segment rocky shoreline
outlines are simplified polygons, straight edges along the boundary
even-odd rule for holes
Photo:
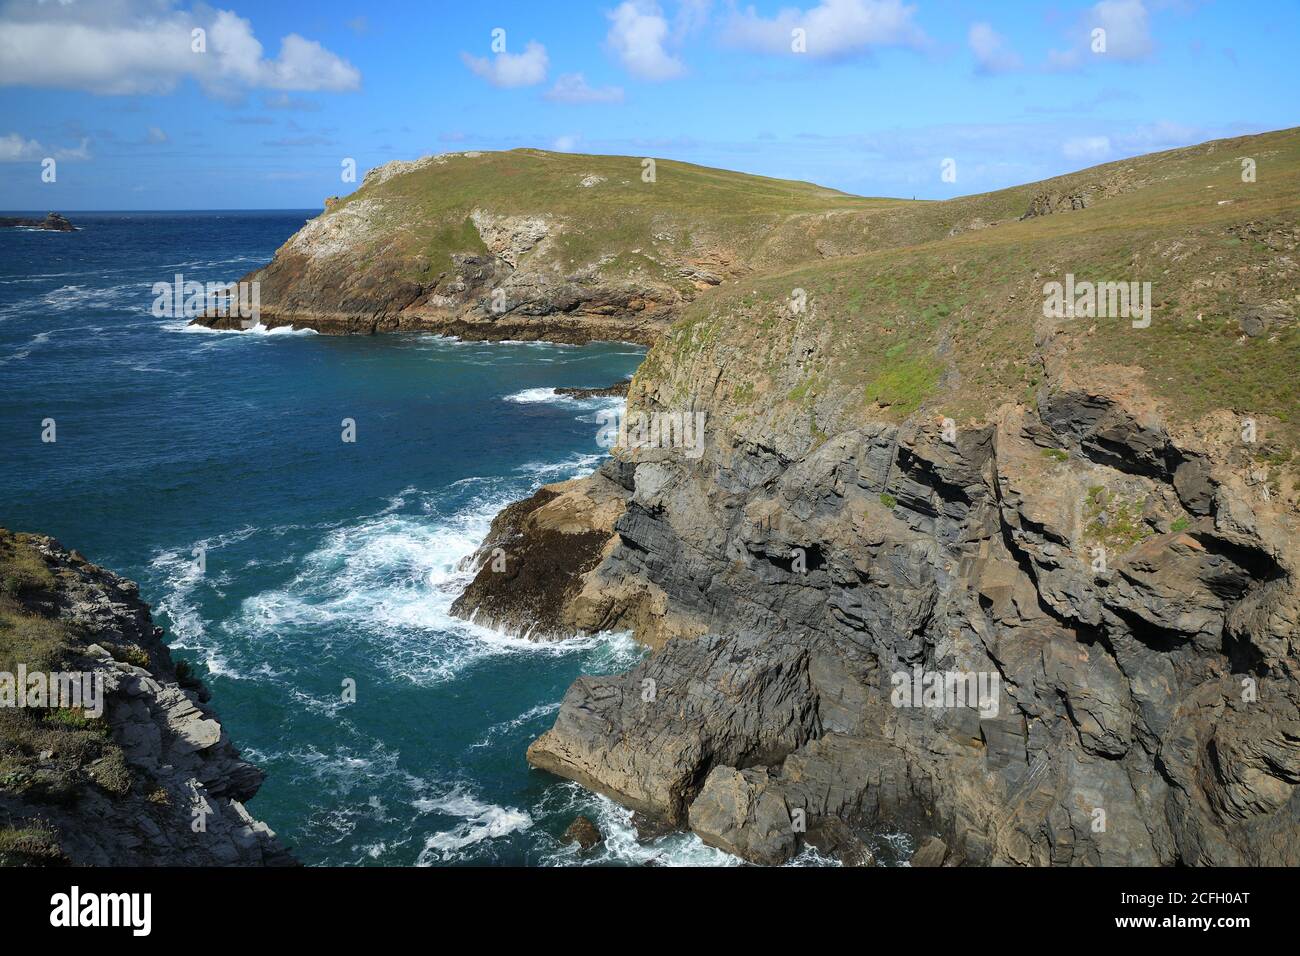
[[[243,759],[209,705],[207,688],[172,658],[135,584],[97,566],[48,537],[0,532],[0,634],[1,670],[77,672],[103,684],[102,716],[81,709],[0,708],[0,861],[11,865],[214,866],[296,865],[296,861],[266,825],[253,817],[243,805],[258,792],[265,776],[261,770]]]

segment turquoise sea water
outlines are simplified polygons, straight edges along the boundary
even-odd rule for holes
[[[606,635],[554,645],[526,643],[452,618],[447,609],[468,578],[456,565],[476,548],[497,510],[541,484],[585,473],[601,461],[596,413],[611,401],[556,398],[554,386],[604,386],[632,374],[643,352],[631,345],[477,344],[428,336],[330,337],[301,332],[187,330],[183,319],[153,317],[151,287],[177,274],[204,282],[236,279],[268,258],[314,212],[227,213],[71,214],[81,233],[0,232],[0,526],[51,534],[95,561],[138,581],[176,655],[193,663],[212,689],[214,706],[235,743],[269,775],[249,810],[273,827],[305,863],[347,865],[728,863],[731,859],[682,834],[638,846],[625,811],[526,765],[523,750],[553,719],[563,692],[578,674],[625,670],[641,653],[625,635]],[[580,811],[596,818],[608,837],[604,850],[582,861],[556,838]],[[42,421],[55,419],[57,442],[41,442]],[[342,681],[356,680],[357,703],[342,702]],[[356,420],[356,443],[340,440],[345,417]]]

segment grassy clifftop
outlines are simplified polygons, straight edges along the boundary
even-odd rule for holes
[[[521,149],[494,153],[451,153],[373,169],[351,196],[327,200],[327,208],[279,248],[272,263],[245,278],[259,281],[262,310],[269,324],[299,324],[337,333],[417,329],[484,338],[552,338],[567,342],[606,337],[654,341],[685,303],[729,278],[868,249],[875,215],[912,203],[861,198],[812,185],[639,157],[589,156]]]
[[[1294,378],[1300,359],[1298,243],[1300,239],[1300,131],[1288,130],[1206,144],[1101,166],[1046,182],[939,203],[911,204],[877,211],[868,252],[741,280],[693,303],[649,356],[632,388],[633,399],[673,404],[703,391],[740,434],[799,433],[814,440],[864,417],[898,420],[919,414],[952,417],[959,422],[983,418],[1005,400],[1032,402],[1048,376],[1069,374],[1102,390],[1129,381],[1149,391],[1168,420],[1193,423],[1218,408],[1259,419],[1269,438],[1293,449],[1300,425],[1300,393]],[[1151,283],[1150,326],[1136,329],[1130,316],[1044,317],[1044,284],[1074,280]],[[1242,181],[1244,158],[1255,161],[1255,182]],[[803,311],[792,309],[792,298],[801,288],[807,301]]]
[[[909,203],[856,197],[809,183],[773,179],[665,160],[654,160],[653,181],[646,181],[649,172],[640,157],[583,155],[519,149],[502,152],[446,154],[409,163],[394,163],[370,172],[360,188],[325,215],[341,212],[359,201],[371,200],[391,205],[394,225],[411,231],[406,243],[428,259],[427,271],[445,266],[451,253],[468,251],[476,245],[471,214],[476,208],[501,217],[547,216],[568,224],[549,256],[559,267],[576,268],[607,255],[624,260],[619,264],[635,269],[634,257],[641,256],[647,266],[662,258],[688,258],[694,247],[723,241],[748,258],[793,261],[817,253],[809,247],[797,248],[798,236],[772,230],[789,218],[879,210]]]

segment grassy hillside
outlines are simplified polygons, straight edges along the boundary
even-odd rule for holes
[[[408,243],[425,254],[429,271],[446,267],[451,253],[483,248],[469,217],[472,210],[482,209],[501,216],[549,215],[571,222],[554,252],[557,264],[572,268],[612,255],[627,272],[660,258],[688,257],[693,245],[723,241],[760,261],[792,261],[817,253],[795,235],[771,235],[773,226],[791,217],[818,217],[831,213],[874,211],[910,203],[855,197],[808,183],[779,180],[664,160],[655,160],[655,182],[644,182],[641,157],[597,156],[518,149],[509,151],[433,157],[405,167],[410,170],[386,179],[374,174],[331,212],[363,199],[379,200],[400,211],[400,221],[411,224]]]
[[[654,392],[661,401],[680,400],[723,367],[735,389],[720,398],[738,429],[762,433],[797,422],[816,438],[864,416],[897,419],[920,413],[979,420],[1006,399],[1034,400],[1047,360],[1100,382],[1109,366],[1134,366],[1170,420],[1192,421],[1220,408],[1268,419],[1268,436],[1290,448],[1296,446],[1300,416],[1297,244],[1300,239],[1300,131],[1289,130],[1192,147],[1101,166],[1055,180],[962,199],[877,210],[868,252],[739,281],[693,303],[644,364],[633,392]],[[1067,272],[1082,280],[1151,282],[1151,327],[1134,329],[1129,318],[1044,319],[1044,282],[1064,280]],[[1039,196],[1058,201],[1052,214],[1019,219]],[[797,287],[807,292],[807,310],[794,315],[786,304]],[[1255,159],[1257,182],[1242,182],[1242,157]],[[1082,196],[1087,208],[1071,209],[1071,196]]]

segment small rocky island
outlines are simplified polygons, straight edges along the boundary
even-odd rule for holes
[[[44,219],[32,219],[9,217],[0,217],[0,227],[36,229],[40,230],[66,232],[79,231],[77,227],[59,213],[49,212]]]

